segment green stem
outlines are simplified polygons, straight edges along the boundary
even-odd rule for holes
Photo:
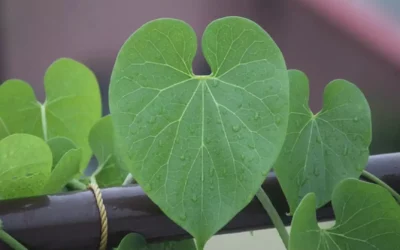
[[[257,192],[256,195],[261,204],[268,214],[277,230],[286,248],[287,249],[288,249],[289,239],[289,235],[281,218],[272,203],[268,196],[261,187],[260,188]]]
[[[384,182],[377,177],[371,173],[367,172],[369,171],[364,170],[362,173],[362,177],[363,176],[371,181],[372,181],[388,190],[397,201],[399,204],[400,202],[400,196],[397,192]]]
[[[133,181],[134,180],[132,174],[128,174],[125,179],[122,185],[125,186],[131,184]]]
[[[72,179],[74,180],[69,181],[67,185],[67,187],[73,190],[87,190],[87,186],[78,180],[76,179]]]
[[[0,230],[0,240],[1,240],[13,249],[16,250],[28,250],[27,248],[23,246],[23,245],[13,238],[13,237],[3,230]]]

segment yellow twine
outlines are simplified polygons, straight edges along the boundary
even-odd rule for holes
[[[95,197],[98,208],[99,209],[101,226],[101,234],[99,250],[106,250],[107,245],[108,231],[108,224],[107,213],[104,205],[100,188],[95,184],[90,184],[88,187],[93,193]]]

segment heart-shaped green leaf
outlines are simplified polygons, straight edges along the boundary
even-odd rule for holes
[[[53,158],[53,168],[55,167],[60,160],[66,153],[72,149],[77,149],[76,145],[69,139],[65,137],[56,137],[49,139],[47,142],[52,152]]]
[[[19,133],[27,133],[35,135],[45,139],[46,141],[51,138],[61,136],[69,138],[80,148],[82,148],[82,154],[81,171],[86,167],[91,156],[91,151],[88,142],[88,135],[91,128],[94,124],[101,116],[101,105],[100,92],[96,78],[90,69],[80,63],[68,58],[62,58],[55,61],[47,70],[44,77],[44,84],[46,95],[46,100],[44,104],[38,102],[30,85],[23,81],[19,80],[8,80],[0,86],[0,118],[3,124],[0,128],[0,135]]]
[[[317,223],[315,209],[316,211],[316,198],[314,193],[307,194],[300,204],[294,215],[291,231],[289,247],[290,250],[328,250],[332,249],[343,250],[391,250],[400,249],[400,208],[397,203],[388,191],[378,185],[364,182],[354,179],[347,179],[338,184],[333,193],[332,200],[332,205],[335,212],[336,220],[335,226],[327,230],[320,229]]]
[[[173,19],[159,19],[145,24],[128,39],[120,50],[112,73],[110,91],[110,109],[120,151],[130,171],[152,200],[173,220],[196,238],[199,249],[204,247],[205,242],[251,201],[278,156],[286,135],[289,105],[289,91],[287,71],[283,57],[278,47],[266,32],[254,22],[240,17],[226,17],[212,22],[206,29],[202,39],[203,54],[214,72],[208,76],[195,76],[191,68],[197,45],[195,33],[187,23]]]
[[[97,159],[102,170],[96,171],[95,177],[97,182],[100,187],[104,187],[117,186],[122,184],[128,173],[128,171],[122,168],[116,158],[114,144],[114,131],[112,121],[110,115],[108,115],[99,120],[93,127],[90,132],[89,137],[89,143],[93,152]]]
[[[8,136],[0,141],[0,196],[5,199],[34,196],[34,195],[40,195],[43,190],[44,186],[50,175],[52,166],[52,155],[49,147],[41,138],[27,134],[14,134],[9,136]]]
[[[308,192],[315,192],[317,200],[317,207],[321,207],[330,200],[334,188],[341,180],[351,177],[359,177],[366,165],[369,155],[368,148],[371,142],[371,117],[369,105],[362,92],[353,84],[344,80],[334,80],[327,85],[324,92],[324,102],[322,110],[314,115],[309,108],[308,104],[309,98],[309,89],[308,80],[305,74],[296,70],[289,70],[290,86],[290,109],[289,122],[286,140],[279,157],[274,167],[276,174],[290,206],[290,212],[293,213],[301,200]]]
[[[53,193],[57,193],[71,180],[79,173],[82,153],[82,149],[71,149],[63,155],[56,165],[52,171],[49,179],[46,184],[44,188],[44,193],[48,194]]]
[[[197,250],[193,240],[189,239],[190,240],[175,241],[160,243],[147,244],[145,239],[141,235],[134,233],[128,233],[122,240],[116,250]]]

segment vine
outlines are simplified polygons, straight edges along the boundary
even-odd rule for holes
[[[192,64],[198,46],[195,31],[183,21],[169,18],[157,19],[146,23],[130,36],[121,48],[115,61],[110,81],[109,96],[110,115],[101,117],[101,100],[99,87],[95,76],[88,67],[72,59],[62,57],[49,66],[44,77],[46,101],[42,104],[37,101],[32,87],[22,80],[14,79],[4,82],[0,87],[0,184],[0,196],[4,199],[20,198],[61,192],[65,187],[70,190],[87,190],[89,183],[104,188],[135,183],[141,186],[152,201],[172,220],[193,236],[194,240],[148,244],[143,237],[133,232],[127,235],[116,248],[122,250],[137,249],[205,249],[208,241],[256,196],[275,226],[286,248],[290,250],[351,249],[396,249],[400,244],[399,194],[386,184],[365,170],[372,138],[371,112],[367,101],[361,90],[354,83],[341,79],[328,83],[323,94],[324,100],[322,109],[314,115],[309,108],[309,83],[306,74],[298,70],[288,70],[280,49],[269,35],[256,22],[240,17],[224,17],[211,22],[205,30],[201,40],[202,52],[212,71],[211,75],[199,76],[193,73]],[[289,234],[269,198],[261,187],[271,169],[275,172],[293,215],[292,228]],[[319,229],[315,211],[331,201],[336,217],[336,225],[329,229]],[[26,249],[1,228],[0,239],[15,249]],[[83,174],[93,154],[98,162],[98,169],[89,177]],[[369,183],[359,180],[360,175],[375,183]]]

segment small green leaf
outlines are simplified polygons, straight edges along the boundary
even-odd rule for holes
[[[276,175],[288,201],[292,215],[301,200],[308,192],[316,193],[317,207],[321,207],[330,200],[334,187],[342,180],[350,177],[358,178],[366,166],[369,155],[368,148],[371,142],[371,117],[369,105],[362,92],[353,84],[344,80],[334,80],[326,86],[324,93],[324,102],[322,110],[314,115],[311,111],[308,104],[309,98],[309,88],[307,76],[302,72],[295,70],[289,70],[290,86],[290,113],[286,141],[274,168]]]
[[[78,62],[67,58],[61,58],[52,63],[47,70],[44,77],[44,84],[46,95],[46,100],[44,104],[38,102],[30,85],[23,81],[14,79],[4,82],[0,87],[0,118],[2,121],[2,126],[0,126],[0,135],[19,133],[26,133],[38,136],[47,140],[58,136],[66,137],[72,140],[83,151],[82,155],[81,170],[83,170],[87,165],[91,156],[91,151],[88,142],[88,135],[91,128],[94,124],[101,116],[101,103],[99,87],[95,76],[90,69]]]
[[[196,250],[196,248],[193,240],[189,239],[189,240],[176,241],[166,242],[161,243],[147,244],[145,239],[141,235],[134,233],[130,233],[124,237],[116,250]]]
[[[100,172],[96,173],[96,181],[100,187],[104,187],[117,186],[122,184],[124,180],[128,173],[128,171],[122,168],[116,158],[114,144],[114,131],[111,116],[107,115],[98,121],[93,127],[90,132],[89,137],[89,143],[94,154],[99,162],[99,166],[102,166]]]
[[[274,163],[282,147],[287,127],[289,103],[289,86],[286,66],[280,50],[268,34],[258,25],[250,20],[238,17],[226,17],[212,22],[207,26],[202,39],[203,53],[213,72],[210,76],[195,76],[192,71],[192,64],[197,48],[196,35],[192,28],[183,21],[172,19],[158,19],[145,24],[128,39],[120,50],[111,76],[110,95],[110,107],[120,155],[136,180],[155,203],[174,221],[196,238],[199,249],[203,249],[207,240],[227,223],[250,202]]]
[[[294,215],[292,223],[291,234],[289,246],[289,250],[328,250],[332,249],[343,250],[391,250],[400,249],[400,208],[397,203],[388,191],[378,185],[364,182],[354,179],[347,179],[338,184],[334,191],[332,198],[332,205],[335,212],[336,220],[335,226],[327,230],[319,229],[316,217],[316,199],[315,194],[311,193],[307,194],[300,204]]]
[[[49,139],[47,142],[52,152],[53,158],[53,168],[55,167],[60,160],[66,153],[72,149],[76,149],[77,148],[75,144],[69,139],[65,137],[56,137]]]
[[[27,134],[14,134],[5,138],[0,141],[0,196],[5,199],[34,196],[41,194],[44,186],[50,175],[52,164],[52,156],[50,148],[41,138]]]
[[[46,184],[44,188],[44,193],[48,194],[53,193],[57,193],[71,180],[79,173],[82,153],[82,149],[71,149],[63,155],[51,173],[50,177]]]

